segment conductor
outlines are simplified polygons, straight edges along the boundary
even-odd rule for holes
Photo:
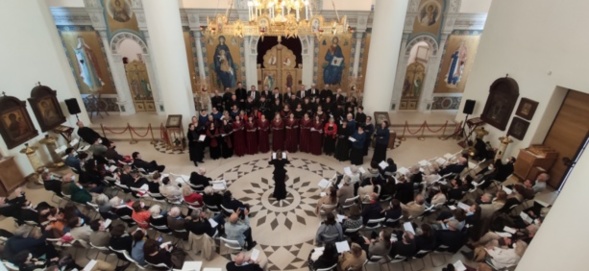
[[[274,166],[273,177],[275,184],[274,191],[272,195],[277,201],[285,199],[287,194],[285,180],[286,182],[286,172],[285,165],[290,163],[287,157],[287,152],[278,151],[278,152],[272,154],[269,163]]]

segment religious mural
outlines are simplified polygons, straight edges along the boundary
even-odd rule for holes
[[[294,91],[298,90],[298,86],[301,81],[302,71],[300,66],[297,66],[297,58],[292,50],[282,44],[278,44],[267,50],[263,57],[263,63],[258,70],[258,77],[260,80],[262,88],[267,87],[270,91],[275,87],[279,88],[281,92],[285,92],[287,87],[289,87]]]
[[[414,62],[407,67],[406,75],[404,80],[400,106],[399,107],[400,110],[414,110],[418,109],[419,101],[421,94],[425,77],[425,65],[419,62]]]
[[[472,68],[477,50],[481,32],[479,31],[467,31],[455,30],[449,37],[446,43],[446,49],[443,57],[441,63],[437,78],[436,85],[434,89],[434,93],[463,93],[469,73]]]
[[[363,78],[361,79],[363,85],[364,83],[364,78],[366,78],[367,67],[368,63],[369,52],[371,37],[371,29],[368,29],[365,33],[363,37],[364,37],[364,42],[362,46],[361,57],[361,70],[359,73],[359,77]],[[362,90],[363,92],[363,87]]]
[[[103,94],[116,94],[116,92],[105,55],[103,51],[102,43],[99,34],[90,27],[79,27],[67,26],[58,28],[64,47],[67,56],[79,89],[81,94],[90,94],[99,92]]]
[[[422,0],[419,6],[418,13],[414,21],[413,34],[424,33],[424,32],[433,34],[434,36],[438,36],[441,29],[444,10],[444,0]]]
[[[109,29],[111,36],[118,31],[123,30],[130,30],[139,33],[139,30],[136,17],[134,13],[131,8],[130,0],[102,0],[107,21],[107,25]]]
[[[222,91],[226,88],[230,88],[232,89],[242,80],[240,47],[243,42],[242,38],[236,36],[224,35],[206,37],[207,56],[207,66],[208,64],[210,83],[211,89],[218,89]]]
[[[317,82],[321,84],[328,84],[334,86],[340,87],[344,90],[348,90],[349,86],[348,78],[349,74],[346,68],[352,65],[353,59],[351,56],[351,48],[352,46],[351,37],[347,35],[324,35],[319,38],[319,48],[317,58],[319,66],[317,77]],[[332,87],[334,90],[336,87]]]

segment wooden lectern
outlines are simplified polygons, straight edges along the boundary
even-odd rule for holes
[[[518,177],[524,180],[528,179],[533,180],[537,177],[538,174],[544,171],[549,171],[554,164],[558,156],[558,152],[548,147],[541,145],[533,145],[525,149],[521,149],[519,153],[516,161],[514,165],[514,174]]]

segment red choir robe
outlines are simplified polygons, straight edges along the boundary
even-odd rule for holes
[[[290,118],[285,121],[285,148],[288,152],[293,153],[295,153],[298,149],[298,139],[299,127],[298,120],[296,119],[290,119]]]
[[[247,150],[247,154],[256,154],[258,151],[258,132],[257,125],[255,122],[251,122],[247,121],[245,125],[246,132]]]
[[[242,156],[246,154],[247,148],[245,134],[245,127],[244,123],[240,120],[240,122],[235,121],[233,124],[233,135],[234,151],[237,156]]]
[[[258,122],[258,144],[259,150],[261,153],[265,153],[269,152],[270,149],[269,142],[270,124],[267,119],[263,121],[261,120],[259,121]]]
[[[312,119],[308,118],[310,119],[305,120],[303,117],[300,122],[300,138],[299,136],[300,144],[300,151],[303,152],[309,153],[310,152],[311,140],[311,134],[310,129],[313,125]]]
[[[271,125],[272,129],[272,150],[275,151],[284,150],[284,122],[282,119],[278,121],[277,120],[273,120]]]
[[[312,154],[317,155],[321,155],[322,153],[323,133],[323,129],[324,127],[323,122],[319,121],[321,122],[313,122],[313,125],[311,131],[310,130],[311,136],[311,140],[310,149]]]
[[[324,141],[323,145],[324,149],[324,153],[328,155],[332,155],[335,151],[335,146],[337,135],[337,124],[335,123],[329,123],[329,122],[325,124],[324,129]]]

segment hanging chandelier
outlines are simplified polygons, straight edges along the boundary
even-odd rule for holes
[[[241,37],[246,36],[274,36],[290,38],[306,35],[315,35],[319,37],[324,34],[329,34],[333,35],[349,33],[351,30],[348,25],[346,16],[340,18],[336,11],[338,19],[330,23],[326,23],[322,15],[314,15],[313,8],[316,0],[251,0],[247,2],[248,12],[248,22],[243,22],[239,20],[235,21],[229,21],[228,19],[231,7],[227,10],[225,14],[217,14],[214,20],[207,19],[207,26],[201,28],[205,35],[210,35],[214,36],[223,35],[233,35]]]

